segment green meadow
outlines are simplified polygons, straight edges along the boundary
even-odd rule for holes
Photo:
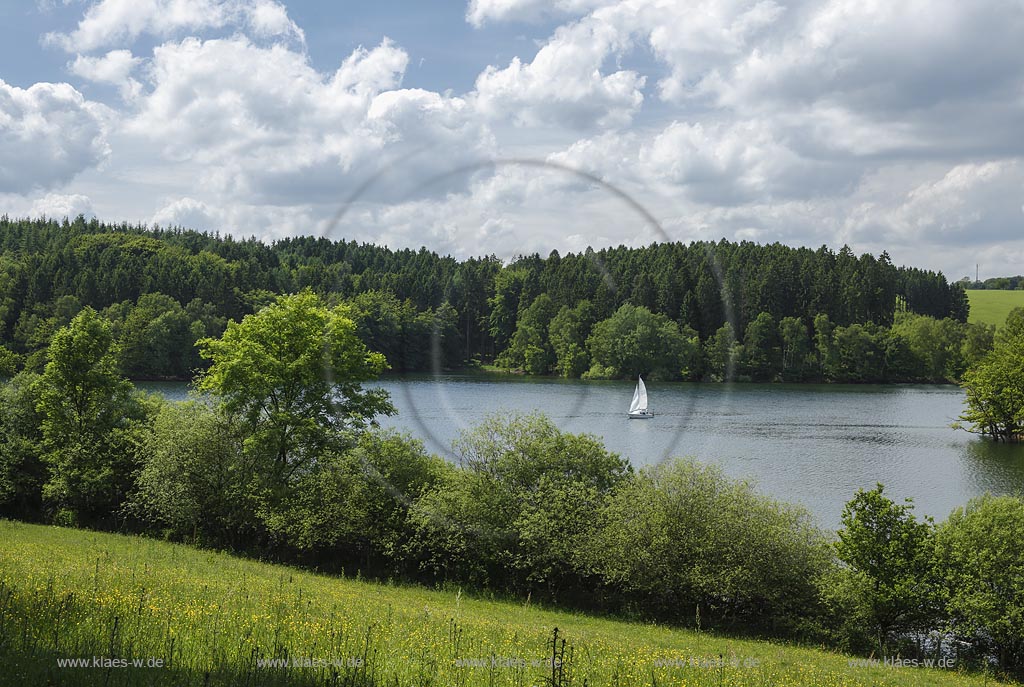
[[[1024,307],[1024,290],[967,290],[970,306],[969,322],[976,323],[992,324],[1000,327],[1006,320],[1007,316],[1012,309],[1018,307]]]
[[[421,687],[432,685],[548,685],[815,686],[940,686],[993,684],[992,679],[939,668],[864,666],[864,660],[816,649],[551,611],[528,604],[471,598],[456,589],[441,591],[332,577],[151,539],[0,521],[0,685],[387,685]],[[70,659],[87,664],[66,667]]]

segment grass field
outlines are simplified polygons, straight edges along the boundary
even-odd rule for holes
[[[852,666],[848,657],[823,651],[550,611],[529,606],[468,598],[460,594],[334,578],[147,539],[0,521],[0,684],[35,685],[264,685],[271,684],[406,685],[556,685],[815,686],[879,685],[940,686],[993,684],[991,679],[935,668]],[[329,663],[300,668],[261,665],[267,658]],[[89,667],[58,667],[58,659],[85,659]],[[557,626],[556,660],[552,660],[553,638]],[[135,660],[162,666],[132,665]]]
[[[970,306],[969,322],[978,323],[994,324],[998,327],[1004,323],[1009,312],[1016,307],[1024,307],[1024,291],[994,290],[967,290]]]

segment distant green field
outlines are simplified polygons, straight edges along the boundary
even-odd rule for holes
[[[0,685],[204,685],[332,685],[358,687],[590,686],[783,687],[941,687],[994,685],[992,679],[935,668],[878,666],[833,652],[544,610],[531,605],[471,598],[454,589],[444,592],[325,576],[148,539],[0,521]],[[85,659],[86,665],[58,667],[69,659]],[[286,658],[304,667],[283,667]],[[126,664],[101,665],[111,658]],[[557,626],[559,643],[551,647]]]
[[[993,324],[999,327],[1004,323],[1009,312],[1016,307],[1024,307],[1024,291],[1020,290],[1013,291],[1005,290],[967,290],[970,306],[969,322]]]

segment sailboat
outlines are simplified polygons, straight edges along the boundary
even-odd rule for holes
[[[628,415],[629,419],[645,419],[652,418],[653,414],[648,411],[648,400],[646,388],[641,376],[638,376],[638,381],[629,410]]]

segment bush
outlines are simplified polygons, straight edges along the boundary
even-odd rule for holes
[[[1008,496],[986,496],[971,501],[965,508],[958,508],[939,529],[937,537],[937,560],[947,596],[947,609],[954,632],[974,645],[979,654],[990,651],[1004,668],[1020,673],[1024,667],[1024,551],[1019,544],[1024,528],[1024,498]]]
[[[240,536],[256,527],[253,511],[257,504],[252,462],[242,449],[244,433],[237,422],[203,402],[169,403],[161,408],[153,421],[153,430],[141,447],[141,467],[129,510],[138,516],[162,525],[171,536],[212,545],[231,545],[241,542]]]
[[[325,455],[303,476],[287,502],[267,521],[271,532],[301,551],[305,558],[327,565],[354,563],[364,568],[392,573],[402,564],[410,532],[409,509],[422,493],[436,484],[451,467],[441,459],[426,453],[421,442],[391,431],[369,431],[360,435],[357,445],[350,451]]]
[[[545,416],[532,416],[493,417],[463,435],[455,445],[462,469],[448,473],[416,503],[411,516],[417,533],[409,549],[427,571],[440,578],[468,581],[481,586],[513,591],[540,593],[553,599],[563,592],[583,593],[579,577],[580,542],[585,541],[605,498],[631,471],[626,461],[605,449],[601,442],[591,436],[563,433]]]
[[[681,460],[650,468],[622,484],[601,511],[598,525],[586,547],[588,567],[610,587],[624,592],[645,613],[674,621],[721,622],[740,620],[780,630],[794,628],[815,604],[815,590],[812,581],[829,561],[824,537],[811,523],[810,514],[799,508],[780,504],[755,493],[749,483],[728,479],[718,468]]]

